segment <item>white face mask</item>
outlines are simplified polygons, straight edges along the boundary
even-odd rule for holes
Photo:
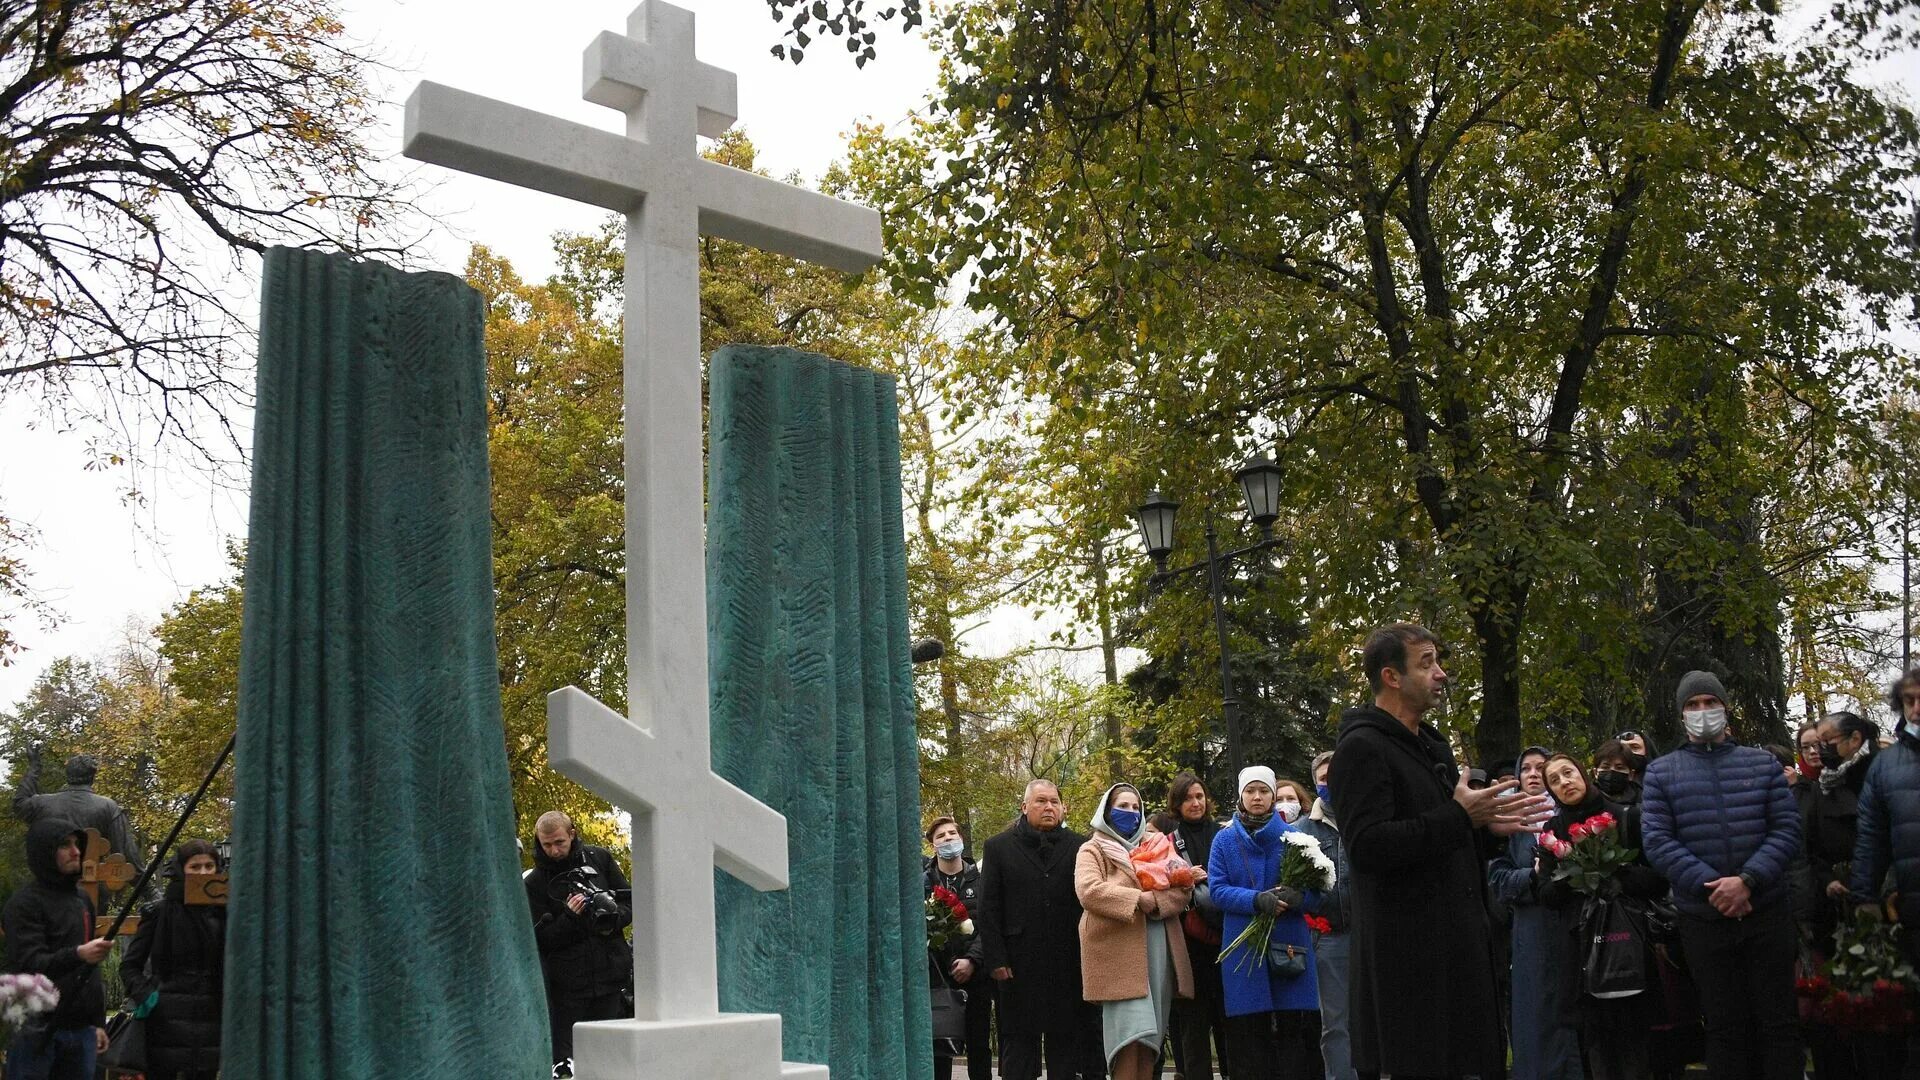
[[[1725,707],[1717,706],[1698,710],[1687,710],[1683,712],[1684,725],[1691,737],[1710,741],[1716,739],[1727,729],[1727,715]]]
[[[1291,823],[1299,817],[1301,810],[1301,803],[1289,799],[1276,802],[1275,811],[1284,821]]]
[[[936,855],[943,859],[958,859],[964,851],[964,842],[958,839],[936,845]]]

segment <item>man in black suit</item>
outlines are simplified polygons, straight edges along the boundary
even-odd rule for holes
[[[1075,858],[1086,837],[1063,826],[1066,808],[1055,783],[1038,778],[1028,784],[1022,803],[1022,818],[984,844],[981,865],[981,909],[977,927],[984,946],[984,965],[997,984],[1002,1053],[1001,1070],[1004,1080],[1038,1080],[1044,1055],[1049,1080],[1104,1075],[1098,1040],[1098,1012],[1083,1003],[1078,925],[1082,911],[1074,886]]]

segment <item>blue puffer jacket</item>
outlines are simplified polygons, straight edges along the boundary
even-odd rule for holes
[[[1278,883],[1283,852],[1287,845],[1281,834],[1296,830],[1276,814],[1257,832],[1250,836],[1237,813],[1215,837],[1207,865],[1210,896],[1224,914],[1223,942],[1232,943],[1251,921],[1256,911],[1255,896]],[[1220,965],[1226,1016],[1232,1017],[1275,1011],[1298,1010],[1310,1011],[1319,1009],[1316,973],[1311,954],[1311,935],[1301,912],[1289,912],[1276,918],[1271,940],[1300,946],[1309,953],[1303,975],[1284,977],[1238,953],[1222,955]],[[1316,891],[1304,893],[1305,909],[1314,910],[1320,901]]]
[[[1920,739],[1903,724],[1895,745],[1880,753],[1869,769],[1857,803],[1858,821],[1850,887],[1857,902],[1875,902],[1881,894],[1881,878],[1891,866],[1894,888],[1904,896],[1920,896]]]
[[[1680,911],[1700,917],[1722,918],[1707,900],[1707,882],[1745,872],[1754,880],[1753,905],[1757,911],[1788,900],[1787,870],[1801,850],[1801,826],[1795,803],[1779,763],[1768,752],[1727,741],[1716,744],[1687,744],[1651,763],[1645,776],[1642,824],[1644,851],[1650,863],[1673,883],[1673,901]]]

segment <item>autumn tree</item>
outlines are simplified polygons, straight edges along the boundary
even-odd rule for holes
[[[1461,643],[1480,757],[1511,757],[1527,720],[1582,708],[1580,687],[1529,679],[1578,654],[1566,631],[1622,645],[1602,683],[1638,668],[1645,703],[1679,674],[1670,640],[1742,665],[1747,710],[1762,725],[1781,724],[1784,676],[1775,646],[1785,598],[1769,546],[1769,511],[1812,473],[1758,444],[1783,432],[1818,434],[1811,461],[1845,448],[1898,358],[1877,333],[1901,318],[1917,276],[1900,240],[1917,133],[1912,113],[1866,86],[1862,70],[1897,44],[1898,17],[1866,0],[1821,13],[1789,43],[1762,7],[1675,0],[1628,5],[1238,3],[1233,0],[1094,0],[1039,10],[1005,0],[956,5],[935,33],[950,67],[929,122],[885,153],[918,163],[923,179],[888,215],[899,280],[930,290],[959,274],[974,305],[1020,346],[965,374],[983,402],[1012,392],[1029,406],[1043,470],[1072,455],[1106,455],[1113,512],[1151,487],[1203,492],[1251,449],[1273,449],[1287,470],[1290,602],[1323,653],[1345,667],[1366,624],[1418,614]],[[1689,626],[1647,627],[1648,603],[1682,610]],[[1847,537],[1870,539],[1856,514]]]
[[[0,180],[0,402],[24,397],[49,414],[99,422],[102,456],[119,455],[146,423],[149,437],[181,441],[214,458],[239,449],[230,424],[235,408],[250,399],[242,343],[248,313],[237,307],[231,278],[247,254],[277,243],[364,252],[393,250],[383,238],[401,213],[403,194],[365,141],[380,120],[367,86],[364,46],[350,39],[330,0],[0,0],[0,135],[6,147]]]

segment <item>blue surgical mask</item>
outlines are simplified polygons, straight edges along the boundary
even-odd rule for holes
[[[1329,786],[1323,783],[1316,786],[1316,793],[1319,800],[1323,802],[1330,802]]]
[[[1138,810],[1114,809],[1108,809],[1108,821],[1121,837],[1132,837],[1139,830],[1142,818],[1142,814]]]
[[[964,849],[964,841],[956,839],[948,842],[936,845],[935,850],[937,856],[942,859],[956,859],[960,857]]]

